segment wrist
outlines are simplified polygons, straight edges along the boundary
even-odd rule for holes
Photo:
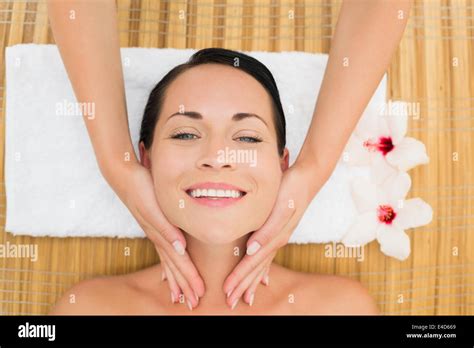
[[[109,157],[105,160],[99,160],[98,156],[98,164],[101,172],[103,176],[108,183],[116,193],[120,196],[123,191],[124,193],[123,187],[126,183],[124,182],[127,177],[126,173],[132,170],[137,164],[139,165],[138,161],[134,153],[129,155],[126,152],[122,158],[117,158]]]
[[[314,197],[325,183],[328,180],[329,176],[324,169],[318,163],[316,159],[307,157],[305,158],[298,158],[293,165],[301,174],[301,180],[307,184],[306,186],[311,197]]]

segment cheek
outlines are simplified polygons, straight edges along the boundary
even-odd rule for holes
[[[179,227],[181,227],[179,223],[184,195],[184,193],[179,190],[183,175],[190,170],[189,166],[185,160],[181,157],[176,155],[176,152],[160,150],[153,153],[152,164],[152,175],[155,193],[159,205],[162,211],[169,221]]]
[[[261,227],[268,217],[274,205],[278,192],[282,175],[278,155],[270,149],[258,153],[255,168],[247,165],[238,168],[236,174],[253,187],[254,190],[245,203],[236,208],[231,208],[224,214],[219,214],[219,211],[207,210],[189,203],[186,193],[179,189],[183,182],[189,183],[191,177],[196,171],[195,164],[197,156],[190,151],[179,151],[179,149],[166,149],[166,145],[162,145],[153,152],[152,164],[152,172],[157,200],[162,211],[170,223],[182,229],[197,238],[210,243],[226,243],[231,242],[244,235]]]
[[[253,176],[257,185],[257,190],[254,195],[252,203],[253,209],[249,214],[249,218],[252,218],[255,225],[261,226],[270,214],[276,200],[278,194],[282,176],[281,168],[278,161],[273,160],[264,161],[262,160],[258,162],[258,165]],[[254,208],[258,206],[258,210]]]
[[[184,151],[184,153],[170,147],[165,144],[161,144],[163,145],[157,146],[153,154],[152,163],[152,173],[155,185],[160,190],[166,189],[166,191],[172,191],[173,188],[177,188],[183,175],[192,170],[193,163],[193,159],[188,157]]]
[[[166,152],[156,152],[152,161],[152,174],[156,190],[160,192],[164,192],[163,188],[169,187],[170,183],[174,181],[179,174],[180,170],[179,164],[173,156],[169,156]]]

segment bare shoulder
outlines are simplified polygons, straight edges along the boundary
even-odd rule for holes
[[[308,301],[308,304],[313,307],[314,312],[323,312],[320,314],[339,315],[381,315],[373,298],[363,284],[353,279],[344,276],[315,274],[306,273],[304,277],[308,279],[304,283],[302,291],[308,298],[312,297],[313,301]]]
[[[111,276],[109,277],[100,277],[81,281],[70,288],[61,296],[50,313],[50,315],[88,315],[115,314],[119,300],[120,294],[127,290],[121,278],[117,276]]]
[[[50,315],[150,315],[163,314],[165,301],[156,294],[161,292],[159,287],[161,282],[155,275],[160,273],[159,264],[130,273],[121,275],[105,276],[84,280],[71,287],[59,299],[50,313]]]
[[[154,279],[154,273],[157,267],[150,267],[135,272],[121,275],[105,276],[84,280],[76,284],[66,291],[59,299],[50,313],[50,315],[117,315],[140,314],[156,314],[161,313],[162,309],[161,304],[153,294],[153,292],[156,296],[155,286],[157,282]]]
[[[278,297],[282,306],[281,311],[288,314],[307,315],[376,315],[380,314],[378,309],[374,300],[365,287],[359,282],[351,278],[340,276],[314,273],[300,272],[277,265],[273,265],[275,282],[277,286]]]

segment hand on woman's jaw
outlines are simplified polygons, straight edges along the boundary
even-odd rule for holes
[[[163,213],[171,224],[185,231],[187,243],[186,250],[205,283],[205,292],[197,308],[209,303],[220,304],[229,309],[223,287],[226,278],[245,255],[249,234],[262,226],[270,214],[277,198],[283,172],[288,166],[288,151],[284,146],[284,115],[276,112],[272,97],[265,86],[249,74],[234,67],[217,64],[203,64],[185,71],[170,83],[158,111],[153,106],[148,109],[154,111],[147,118],[148,132],[152,135],[146,148],[144,142],[140,142],[140,156],[142,164],[149,169],[154,180],[156,198]],[[237,156],[235,160],[220,160],[220,153],[224,150],[239,154],[254,154],[252,163],[248,163],[247,156]]]

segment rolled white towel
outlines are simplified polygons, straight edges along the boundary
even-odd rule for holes
[[[77,102],[56,45],[21,44],[6,48],[6,131],[5,180],[7,200],[6,230],[16,235],[48,236],[63,237],[73,236],[144,237],[144,233],[129,211],[108,185],[99,170],[82,116],[68,116],[69,108]],[[301,52],[245,52],[263,62],[273,73],[279,89],[287,123],[287,146],[290,152],[290,165],[294,161],[301,147],[311,120],[328,57],[326,54],[313,54]],[[355,176],[368,176],[368,168],[351,168],[340,162],[329,179],[310,205],[290,239],[290,243],[318,243],[340,240],[356,214],[350,191],[351,178]],[[173,67],[186,61],[196,50],[189,49],[121,48],[129,119],[132,138],[136,152],[142,113],[150,91],[159,80]],[[386,80],[384,76],[372,99],[373,103],[385,102]]]

